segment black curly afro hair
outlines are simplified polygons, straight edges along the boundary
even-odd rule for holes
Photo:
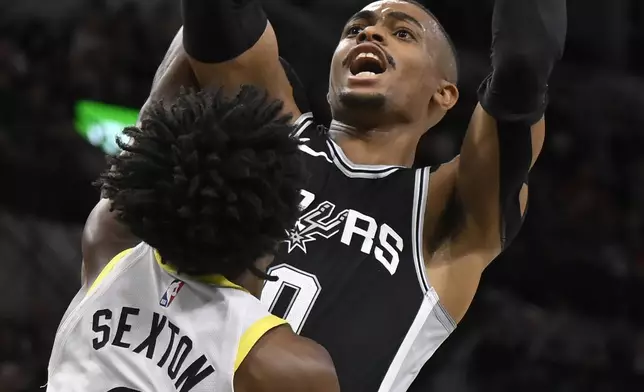
[[[129,127],[124,130],[125,140],[116,140],[124,153],[110,159],[110,167],[97,181],[120,221],[129,227],[133,234],[158,250],[164,261],[171,264],[182,273],[193,275],[222,274],[232,280],[247,270],[263,278],[268,277],[254,266],[256,259],[274,252],[279,241],[283,240],[299,216],[300,189],[304,181],[298,141],[291,137],[290,117],[282,114],[283,102],[270,100],[265,92],[245,85],[233,99],[226,99],[218,90],[184,91],[173,102],[153,102],[139,127]]]

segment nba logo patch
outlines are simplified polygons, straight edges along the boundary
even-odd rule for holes
[[[163,295],[159,303],[161,306],[166,308],[169,307],[185,283],[177,279],[172,282]]]

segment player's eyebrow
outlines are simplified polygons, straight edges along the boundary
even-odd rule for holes
[[[391,18],[402,21],[411,23],[415,25],[422,30],[426,28],[415,18],[408,14],[404,12],[398,11],[393,11],[386,13],[385,18]],[[361,19],[366,21],[371,24],[373,24],[377,21],[378,17],[375,12],[367,10],[362,10],[353,15],[348,21],[360,20]]]
[[[415,25],[422,30],[424,30],[425,29],[423,25],[415,18],[408,14],[400,11],[392,11],[388,13],[387,13],[386,17],[390,17],[398,20],[411,23]]]
[[[357,20],[363,20],[370,24],[374,24],[376,22],[377,18],[375,12],[367,10],[361,10],[353,15],[348,21],[347,24]]]

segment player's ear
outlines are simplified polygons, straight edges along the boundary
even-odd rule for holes
[[[331,99],[330,92],[328,92],[326,96],[327,102],[327,103],[331,104]]]
[[[459,91],[455,84],[452,83],[445,80],[443,80],[439,83],[437,91],[433,94],[432,99],[433,104],[441,108],[445,112],[451,109],[457,102],[459,98]]]

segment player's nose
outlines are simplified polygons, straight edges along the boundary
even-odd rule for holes
[[[376,26],[368,26],[361,31],[357,36],[357,43],[361,43],[370,41],[378,43],[383,44],[385,43],[385,39],[383,34],[379,30]]]

